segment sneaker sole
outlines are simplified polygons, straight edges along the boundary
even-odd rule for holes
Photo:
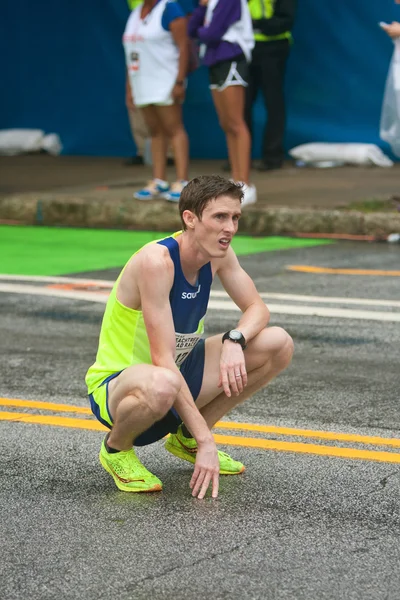
[[[112,477],[117,487],[122,491],[134,493],[145,493],[158,491],[162,491],[162,485],[158,484],[154,484],[152,487],[144,489],[133,489],[129,487],[122,482],[117,477],[103,458],[101,454],[99,454],[99,458],[100,462],[103,467]]]
[[[174,445],[168,444],[168,440],[164,446],[166,450],[175,456],[193,464],[195,464],[195,458],[185,453],[178,448],[177,449]],[[226,471],[220,469],[219,474],[222,475],[239,475],[245,471],[245,467],[246,466],[242,465],[242,469],[239,471]]]

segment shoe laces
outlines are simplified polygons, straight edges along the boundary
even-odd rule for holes
[[[218,455],[226,460],[231,463],[235,463],[238,461],[236,461],[228,454],[222,451],[218,451]]]
[[[152,475],[144,466],[137,457],[133,449],[127,451],[123,451],[110,455],[114,471],[120,476],[126,478],[131,477],[134,472],[135,477],[136,477],[145,479]]]

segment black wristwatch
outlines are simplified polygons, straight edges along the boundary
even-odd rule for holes
[[[222,338],[222,344],[227,339],[235,343],[236,343],[240,344],[243,350],[246,348],[246,342],[245,338],[242,333],[238,330],[233,329],[225,333]]]

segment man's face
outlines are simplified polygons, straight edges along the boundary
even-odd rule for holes
[[[221,196],[208,203],[203,211],[201,220],[196,218],[194,224],[194,230],[196,239],[201,249],[214,258],[219,258],[224,256],[228,250],[232,239],[238,229],[238,224],[241,213],[240,201],[229,196]]]

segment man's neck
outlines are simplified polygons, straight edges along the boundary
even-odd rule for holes
[[[202,266],[210,262],[210,257],[200,250],[189,233],[184,231],[181,235],[176,238],[179,245],[181,266],[186,279],[191,283],[197,281],[198,273]]]

